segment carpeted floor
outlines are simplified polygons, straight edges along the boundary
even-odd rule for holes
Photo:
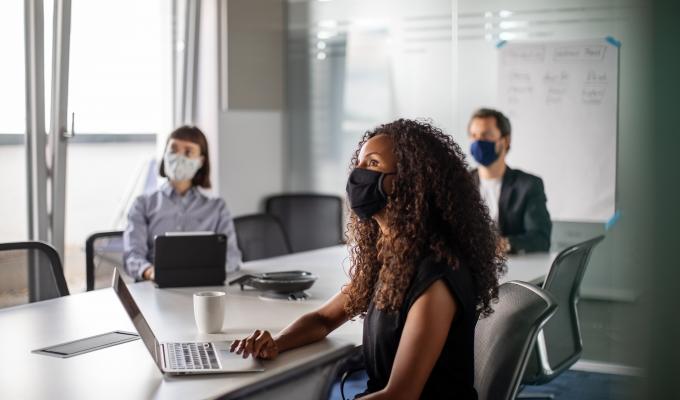
[[[554,400],[630,400],[638,398],[635,394],[635,387],[638,378],[626,376],[597,373],[569,370],[550,383],[540,386],[526,386],[522,393],[546,393],[554,395]],[[367,376],[363,373],[357,373],[345,384],[345,395],[347,399],[352,399],[354,395],[363,391],[365,387]],[[339,383],[335,384],[330,400],[342,400]]]
[[[639,398],[635,393],[639,378],[627,376],[598,373],[568,370],[553,381],[544,385],[538,386],[526,386],[521,393],[544,393],[553,394],[555,400],[584,400],[588,399],[599,400],[630,400]]]

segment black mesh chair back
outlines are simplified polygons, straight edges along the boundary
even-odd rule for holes
[[[329,399],[335,378],[338,376],[344,360],[356,351],[356,347],[352,345],[345,345],[323,356],[311,361],[300,364],[283,372],[247,386],[220,398],[221,399],[274,400],[285,399]]]
[[[338,196],[313,194],[286,194],[267,197],[265,206],[266,212],[279,219],[288,238],[293,252],[306,251],[336,245],[343,243],[342,215],[342,198]]]
[[[274,217],[267,214],[253,214],[234,218],[234,222],[238,245],[241,251],[243,261],[249,261],[288,254],[291,252],[286,235],[278,220]]]
[[[30,241],[28,242],[0,243],[0,308],[12,306],[61,297],[69,294],[64,275],[60,258],[57,252],[51,245],[41,242]]]
[[[123,231],[108,231],[94,233],[87,238],[85,247],[86,257],[86,290],[89,291],[99,288],[110,287],[114,268],[124,271],[123,258]]]
[[[476,327],[474,348],[475,352],[475,387],[481,400],[511,400],[516,396],[531,348],[540,329],[555,311],[556,305],[549,295],[531,284],[515,281],[502,284],[499,288],[499,301],[493,306],[494,311],[490,316],[480,319]]]
[[[554,297],[559,307],[555,314],[545,326],[539,334],[531,356],[531,360],[522,383],[529,384],[540,384],[551,380],[562,372],[570,367],[579,359],[582,352],[582,341],[579,324],[577,306],[582,279],[584,275],[594,247],[605,238],[600,236],[595,238],[569,247],[560,253],[553,262],[547,277],[543,285],[543,289]]]

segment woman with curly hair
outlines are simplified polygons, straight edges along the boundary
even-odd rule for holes
[[[231,349],[246,357],[275,358],[280,352],[320,340],[351,318],[363,317],[363,356],[369,379],[361,399],[431,399],[446,398],[477,399],[474,383],[474,331],[478,317],[488,315],[498,292],[498,276],[504,268],[504,258],[497,250],[497,237],[490,218],[459,147],[452,138],[428,123],[401,119],[380,126],[364,135],[353,158],[347,186],[348,199],[352,210],[348,227],[351,256],[350,281],[322,307],[299,318],[275,336],[266,331],[256,331],[247,338],[233,342]]]

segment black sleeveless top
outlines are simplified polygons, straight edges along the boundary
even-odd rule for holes
[[[446,264],[434,262],[430,257],[419,264],[401,308],[398,312],[389,313],[378,310],[372,300],[364,320],[363,337],[363,354],[369,379],[367,390],[362,395],[381,390],[387,385],[408,312],[417,299],[435,282],[440,279],[444,281],[456,300],[457,310],[453,320],[443,349],[421,393],[421,399],[477,399],[477,394],[474,388],[474,333],[478,315],[476,311],[476,298],[472,278],[467,268],[462,266],[455,270]]]

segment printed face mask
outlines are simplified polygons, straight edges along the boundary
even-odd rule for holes
[[[383,182],[386,175],[394,175],[394,173],[383,173],[361,168],[355,168],[349,175],[346,189],[351,209],[362,219],[368,219],[387,205],[388,198],[383,189]]]
[[[164,156],[164,170],[168,178],[173,181],[178,181],[191,180],[202,166],[202,158],[189,158],[185,156],[167,151]]]

